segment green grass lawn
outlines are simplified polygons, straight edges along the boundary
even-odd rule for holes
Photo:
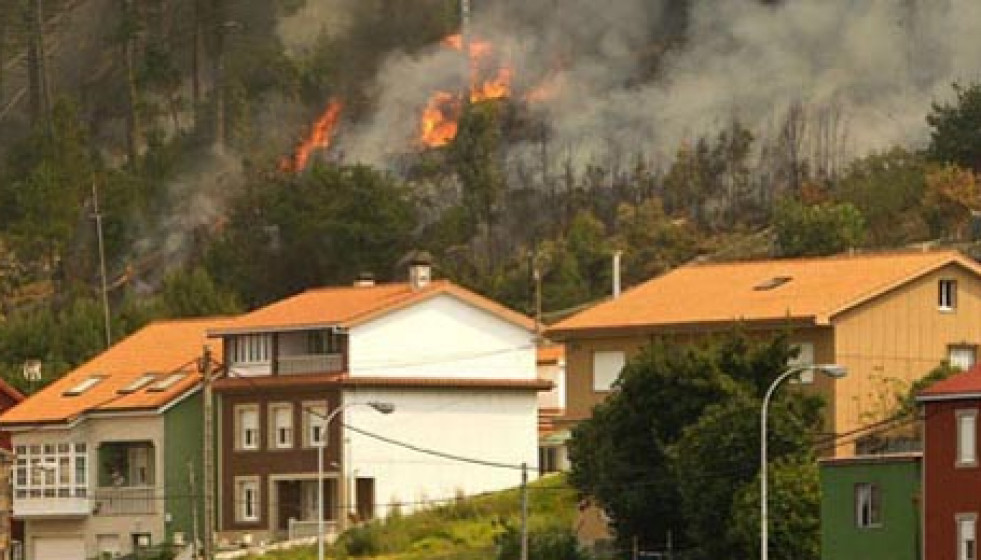
[[[495,536],[505,531],[506,526],[518,527],[520,523],[520,493],[518,488],[466,499],[401,516],[397,516],[349,531],[342,539],[329,548],[327,556],[332,558],[357,556],[379,560],[486,560],[495,556]],[[529,484],[529,526],[532,531],[556,527],[571,528],[576,511],[577,493],[566,484],[563,475],[552,475]],[[257,560],[312,560],[316,558],[316,547],[297,547],[288,551],[272,552],[253,558]]]

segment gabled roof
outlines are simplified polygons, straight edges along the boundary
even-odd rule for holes
[[[207,328],[225,324],[230,319],[213,317],[178,320],[156,321],[146,326],[26,399],[0,416],[0,425],[6,426],[30,424],[70,422],[84,414],[158,409],[185,394],[198,385],[201,377],[197,369],[197,359],[201,356],[204,344],[209,344],[215,357],[222,356],[221,342],[207,340]],[[154,374],[153,381],[129,393],[124,390],[145,374]],[[87,380],[101,376],[100,381],[78,395],[72,395],[71,391]],[[186,373],[172,384],[161,388],[153,386],[173,373]]]
[[[943,267],[953,264],[981,277],[981,265],[955,251],[918,251],[848,255],[820,258],[786,259],[710,264],[694,264],[680,267],[626,291],[620,298],[607,301],[552,326],[546,333],[550,337],[563,338],[578,332],[639,328],[668,328],[674,326],[729,323],[734,322],[800,321],[817,325],[828,325],[835,316]]]
[[[968,371],[957,373],[946,379],[939,381],[919,392],[917,396],[917,401],[953,400],[965,398],[981,399],[981,364],[977,364]]]
[[[449,295],[516,325],[529,330],[534,330],[534,322],[524,315],[509,309],[491,300],[444,280],[434,282],[416,291],[407,283],[382,284],[364,287],[354,286],[311,289],[241,316],[223,326],[210,329],[208,334],[215,336],[253,332],[269,332],[328,327],[350,328],[391,312],[410,306],[440,295]]]

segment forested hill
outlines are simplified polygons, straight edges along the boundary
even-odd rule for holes
[[[973,0],[836,3],[813,0],[610,1],[472,0],[468,3],[455,0],[8,0],[0,5],[0,373],[22,388],[21,367],[28,360],[41,360],[48,380],[104,348],[98,228],[101,224],[113,340],[154,318],[240,311],[316,285],[345,284],[367,270],[383,281],[402,278],[405,256],[417,248],[434,254],[439,273],[526,312],[532,310],[534,269],[540,270],[546,320],[609,293],[612,253],[622,250],[624,284],[630,285],[697,257],[723,259],[891,248],[918,243],[972,243],[972,212],[981,209],[981,88],[963,78],[976,75],[981,25]]]

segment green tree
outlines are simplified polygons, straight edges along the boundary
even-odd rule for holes
[[[240,312],[241,308],[234,294],[222,290],[216,285],[206,270],[199,266],[188,272],[177,271],[170,274],[164,279],[161,291],[162,306],[168,316],[175,317],[190,317],[233,314]]]
[[[930,158],[939,162],[958,165],[981,173],[981,84],[973,83],[966,86],[955,82],[952,86],[955,96],[954,102],[933,103],[931,112],[926,117],[927,123],[931,128],[930,141],[927,151]]]
[[[774,461],[768,468],[768,485],[769,555],[775,560],[817,560],[820,556],[820,506],[821,498],[818,466],[812,457],[792,455]],[[760,535],[760,499],[759,476],[752,483],[744,486],[736,492],[727,535],[737,550],[745,551],[741,557],[754,558],[759,557]],[[730,553],[726,557],[737,557]]]
[[[785,257],[816,256],[833,254],[852,248],[860,246],[865,234],[865,223],[861,212],[853,205],[849,203],[808,205],[791,199],[785,199],[777,205],[773,218],[773,225],[780,254]]]

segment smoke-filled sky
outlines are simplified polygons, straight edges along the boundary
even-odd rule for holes
[[[970,0],[794,0],[764,5],[755,0],[691,0],[687,14],[670,0],[545,0],[507,1],[473,0],[473,30],[479,37],[489,39],[514,68],[516,94],[547,79],[559,84],[551,100],[532,106],[549,122],[552,146],[581,162],[606,159],[613,150],[668,162],[681,142],[716,132],[735,116],[761,138],[772,137],[792,104],[801,104],[807,116],[834,114],[838,124],[833,134],[846,152],[854,156],[898,144],[920,146],[928,134],[924,118],[932,101],[950,99],[953,81],[969,82],[981,79],[981,2]],[[459,88],[465,66],[458,52],[434,46],[432,50],[412,56],[393,52],[376,77],[377,108],[371,118],[347,127],[338,141],[347,158],[382,165],[390,155],[411,150],[418,131],[420,110],[434,90]],[[309,29],[317,11],[312,9],[302,21]],[[332,0],[335,7],[344,6],[344,0]]]

